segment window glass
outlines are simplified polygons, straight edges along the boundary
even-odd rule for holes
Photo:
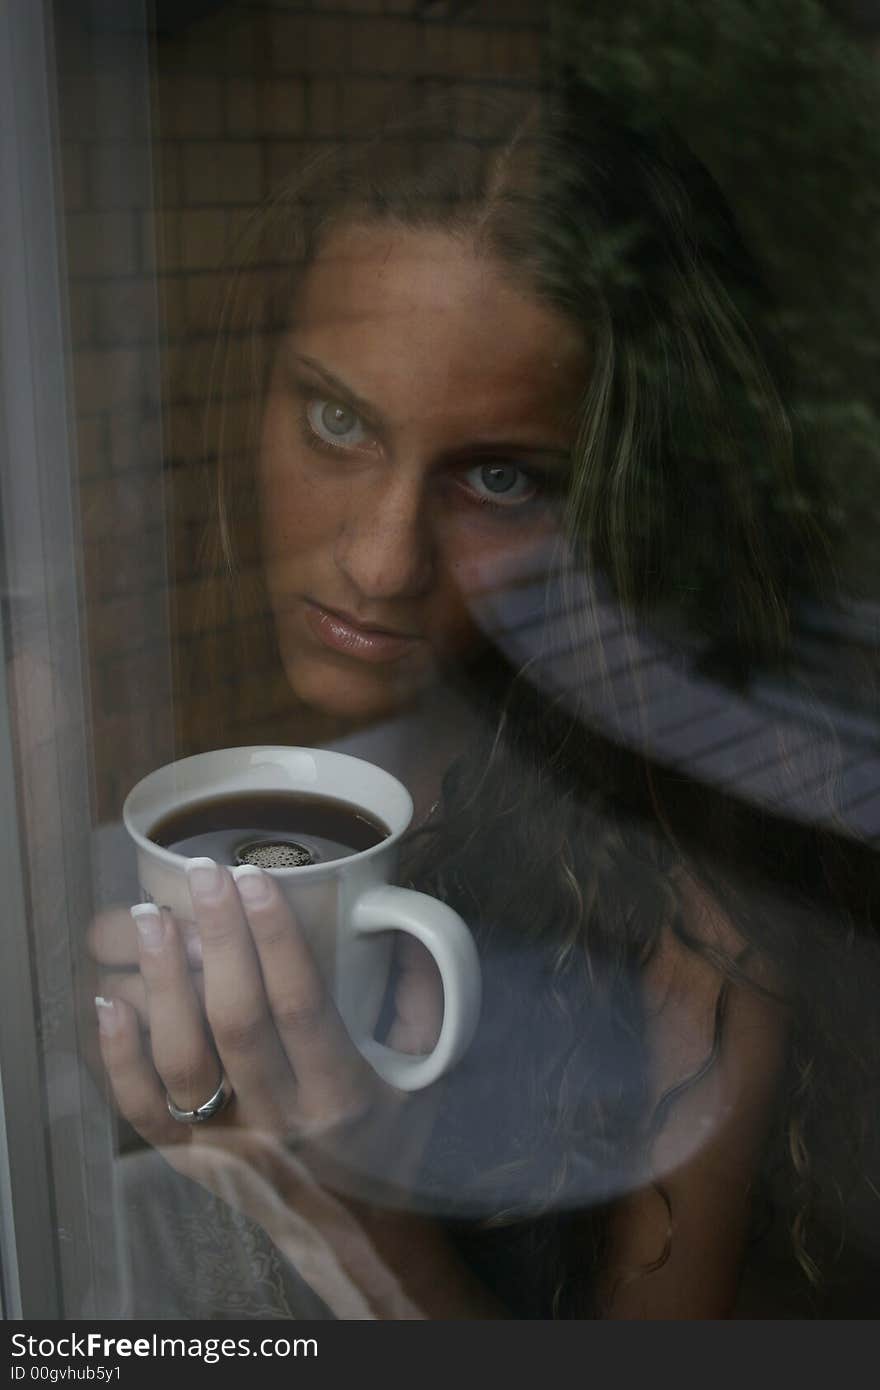
[[[9,7],[3,282],[3,593],[7,707],[0,710],[0,790],[9,827],[10,969],[0,1033],[6,1114],[4,1296],[12,1315],[157,1319],[852,1318],[874,1313],[880,1252],[876,899],[880,837],[877,311],[877,15],[853,0],[720,3],[357,0],[76,3]]]

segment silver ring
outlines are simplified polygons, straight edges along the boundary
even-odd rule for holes
[[[170,1096],[166,1091],[166,1099],[168,1112],[175,1121],[187,1124],[197,1124],[211,1119],[226,1107],[232,1098],[233,1090],[223,1072],[217,1088],[210,1098],[203,1104],[193,1110],[185,1110],[178,1108]]]

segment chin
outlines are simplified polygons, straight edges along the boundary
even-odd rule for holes
[[[390,718],[410,707],[429,682],[424,679],[420,682],[388,679],[356,667],[351,673],[338,670],[305,669],[298,663],[285,668],[292,693],[306,706],[325,716],[360,724]]]

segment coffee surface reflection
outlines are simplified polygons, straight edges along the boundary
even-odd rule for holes
[[[266,868],[289,868],[332,862],[377,846],[391,833],[388,827],[372,814],[354,805],[334,798],[297,792],[247,792],[204,798],[175,809],[150,828],[149,840],[187,858],[206,856],[228,866],[250,863]]]

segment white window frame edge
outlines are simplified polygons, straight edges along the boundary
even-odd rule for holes
[[[85,668],[76,480],[63,224],[57,196],[59,151],[51,0],[0,0],[0,535],[1,577],[14,594],[23,594],[71,718],[57,772],[63,839],[66,922],[29,922],[26,866],[16,774],[15,737],[5,687],[0,702],[0,817],[8,832],[0,836],[0,860],[5,882],[4,968],[0,1001],[0,1264],[4,1318],[46,1319],[121,1316],[120,1237],[116,1216],[113,1138],[109,1112],[81,1064],[74,1006],[77,984],[72,943],[91,913],[93,889],[87,672]],[[52,936],[52,985],[63,1000],[58,1055],[73,1058],[74,1066],[53,1077],[41,1031],[40,978],[49,969],[47,935]],[[128,97],[148,108],[150,95],[146,15],[143,0],[116,0],[131,16],[126,28],[136,88]],[[52,1089],[64,1091],[73,1118],[59,1138],[52,1130]],[[145,349],[146,367],[159,381],[158,342]],[[152,176],[148,149],[143,156],[143,187],[151,200]],[[131,486],[161,486],[161,458],[156,459],[155,476]],[[9,659],[8,631],[0,631],[0,656]]]

